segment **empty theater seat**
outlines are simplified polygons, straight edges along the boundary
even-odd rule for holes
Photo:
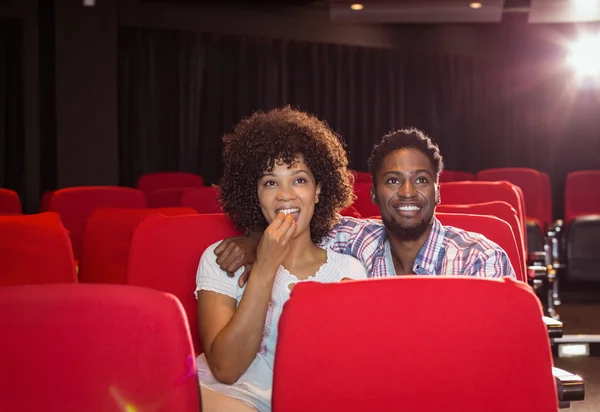
[[[138,180],[137,184],[137,188],[147,193],[149,193],[157,190],[166,189],[186,187],[204,187],[204,182],[202,177],[193,173],[183,172],[159,172],[157,173],[150,173],[142,175]]]
[[[197,302],[194,293],[196,286],[196,275],[201,256],[206,248],[216,242],[231,236],[237,236],[241,234],[225,214],[204,214],[202,215],[169,217],[157,215],[147,218],[134,233],[130,251],[127,278],[127,284],[152,288],[174,294],[181,302],[188,318],[195,348],[198,354],[202,351],[198,337],[197,314]]]
[[[598,270],[600,259],[599,249],[600,229],[600,170],[569,172],[566,180],[564,209],[565,213],[567,274],[568,279],[576,281],[600,281],[600,274]]]
[[[68,234],[62,223],[58,214],[54,213],[41,213],[43,214],[0,216],[0,286],[32,284],[67,283],[77,283],[77,278],[72,248]]]
[[[197,412],[201,411],[199,390],[189,329],[181,305],[174,296],[143,288],[115,285],[37,285],[0,288],[0,324],[4,338],[0,339],[0,362],[2,369],[0,376],[0,411],[164,411]]]
[[[82,253],[81,260],[79,264],[79,281],[87,283],[99,283],[126,284],[127,266],[131,243],[135,229],[149,216],[159,214],[169,216],[197,214],[194,209],[188,208],[175,207],[173,208],[117,209],[113,208],[104,208],[96,209],[87,220],[84,231]]]
[[[550,223],[547,219],[547,212],[544,203],[548,201],[545,196],[547,194],[544,188],[545,180],[541,172],[530,168],[496,168],[483,170],[477,173],[477,180],[482,181],[507,181],[512,183],[521,188],[525,200],[527,219],[528,243],[527,247],[528,251],[544,251],[545,235],[546,231]]]
[[[218,201],[220,191],[218,187],[209,186],[211,187],[205,187],[188,190],[182,195],[181,206],[193,208],[200,214],[223,213],[221,205]]]
[[[8,189],[0,188],[0,214],[22,214],[22,208],[20,199],[18,195],[15,191]]]
[[[355,182],[354,187],[354,194],[357,196],[352,205],[358,212],[361,216],[367,218],[367,217],[376,216],[380,215],[380,210],[378,205],[374,204],[372,200],[371,193],[371,187],[373,187],[372,183]]]
[[[439,183],[446,182],[470,181],[475,181],[475,175],[471,173],[462,171],[448,170],[443,170],[439,178]]]
[[[152,208],[162,208],[177,207],[182,205],[182,199],[185,193],[190,190],[194,190],[197,188],[189,187],[183,187],[179,188],[172,188],[155,190],[155,191],[146,192],[146,196],[148,201],[148,206]]]
[[[147,208],[147,203],[146,196],[141,190],[124,187],[110,186],[87,186],[83,187],[75,187],[58,190],[53,193],[50,199],[49,210],[59,213],[63,223],[69,232],[76,260],[81,259],[81,251],[83,235],[86,220],[93,211],[98,208]]]
[[[370,412],[404,410],[409,411],[434,412],[455,410],[479,412],[555,412],[558,408],[557,393],[552,372],[552,356],[539,302],[528,286],[510,279],[499,280],[455,277],[401,277],[333,284],[305,283],[295,287],[281,317],[274,370],[273,411],[295,412],[300,411],[322,412],[337,411]],[[327,313],[326,321],[314,322],[323,316]]]

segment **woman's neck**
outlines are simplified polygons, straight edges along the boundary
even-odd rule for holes
[[[313,243],[309,231],[306,231],[297,237],[291,240],[290,249],[282,263],[282,266],[293,273],[294,269],[310,265],[315,262],[326,260],[326,252]]]

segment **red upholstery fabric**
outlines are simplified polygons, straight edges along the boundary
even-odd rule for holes
[[[3,372],[0,376],[0,411],[115,411],[198,412],[200,408],[199,389],[195,371],[194,354],[184,312],[175,297],[147,289],[114,285],[46,285],[0,288],[0,323],[3,335],[10,338],[0,340],[0,353]]]
[[[54,191],[47,191],[43,193],[40,204],[40,208],[39,209],[40,213],[47,212],[49,209],[50,200],[52,196]]]
[[[543,231],[547,227],[546,214],[544,203],[546,200],[544,196],[544,178],[540,172],[534,169],[526,168],[498,168],[494,169],[489,169],[478,172],[477,176],[477,180],[482,181],[508,181],[521,188],[526,206],[527,218],[534,221],[539,224]]]
[[[193,173],[181,172],[160,172],[158,173],[151,173],[143,175],[138,179],[137,188],[147,193],[158,190],[165,189],[187,187],[204,187],[204,182],[202,177]]]
[[[355,182],[367,183],[372,184],[373,180],[371,175],[369,172],[357,171],[352,171],[352,174],[353,172],[355,178]]]
[[[474,181],[472,182],[452,182],[440,184],[440,190],[441,204],[467,204],[484,203],[494,201],[503,201],[507,203],[516,210],[520,221],[522,231],[525,237],[525,244],[527,244],[526,233],[526,217],[525,206],[521,190],[515,185],[506,181],[496,182]]]
[[[542,180],[542,192],[543,202],[542,200],[543,209],[544,221],[546,225],[550,225],[553,221],[553,203],[552,190],[550,178],[547,173],[541,172]]]
[[[367,183],[355,182],[354,187],[354,193],[356,197],[352,206],[359,212],[362,217],[368,217],[380,215],[380,210],[378,206],[372,202],[371,193],[371,187],[374,185],[371,183]]]
[[[11,214],[22,214],[22,208],[20,199],[18,195],[15,191],[8,189],[0,188],[0,213]]]
[[[62,221],[64,225],[70,233],[71,240],[73,247],[75,259],[80,260],[83,235],[86,220],[93,211],[98,208],[147,208],[147,201],[143,192],[137,189],[123,187],[109,186],[89,186],[87,187],[76,187],[63,189],[55,191],[50,200],[49,210],[59,213]]]
[[[237,236],[241,234],[234,226],[227,216],[223,214],[205,214],[191,216],[169,217],[158,215],[147,218],[134,233],[130,253],[127,277],[128,284],[149,287],[173,294],[181,301],[188,318],[195,348],[198,353],[202,351],[198,337],[197,314],[197,302],[194,293],[196,286],[196,275],[201,255],[207,247],[218,241],[231,236]]]
[[[467,181],[471,181],[475,180],[475,176],[471,173],[467,172],[450,170],[443,170],[439,178],[439,182],[448,182]]]
[[[514,235],[519,255],[519,265],[525,273],[528,273],[526,268],[527,262],[527,256],[526,247],[524,241],[524,236],[521,230],[517,212],[508,203],[496,201],[492,202],[464,205],[437,205],[436,212],[442,213],[457,213],[481,215],[489,215],[494,216],[506,222],[510,225]],[[517,264],[513,262],[513,266],[516,270]]]
[[[588,170],[584,171],[571,172],[567,176],[565,190],[565,201],[564,206],[565,224],[567,225],[574,219],[579,216],[594,214],[600,214],[600,170]]]
[[[436,216],[441,223],[446,226],[453,226],[471,232],[475,232],[481,234],[501,247],[506,252],[515,272],[517,279],[523,282],[527,283],[527,272],[525,269],[525,265],[519,252],[516,239],[510,224],[494,216],[458,213],[436,213]]]
[[[106,208],[96,209],[87,220],[83,238],[82,256],[79,267],[79,282],[96,283],[127,284],[127,267],[129,252],[134,231],[146,217],[160,213],[167,216],[184,215],[193,215],[197,213],[193,208],[168,208],[124,209]]]
[[[181,206],[194,208],[199,214],[206,214],[223,213],[221,206],[217,199],[220,194],[219,188],[210,186],[211,187],[205,187],[189,190],[184,193],[181,200]]]
[[[31,284],[62,283],[72,283],[77,282],[77,278],[71,243],[67,232],[56,213],[43,213],[43,214],[0,216],[0,286]]]
[[[154,208],[161,208],[176,207],[181,206],[182,202],[182,198],[185,193],[190,190],[196,190],[192,187],[182,187],[178,188],[161,189],[153,191],[147,192],[146,191],[146,195],[148,202],[149,207]]]
[[[459,410],[465,412],[557,412],[557,395],[551,370],[552,356],[539,302],[528,286],[510,279],[497,280],[455,277],[425,277],[404,276],[384,279],[324,284],[309,282],[296,285],[280,319],[277,352],[274,368],[273,412],[318,412],[341,411],[363,412],[404,411],[434,412]]]

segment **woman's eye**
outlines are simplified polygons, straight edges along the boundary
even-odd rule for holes
[[[265,183],[264,181],[264,186],[267,187],[271,187],[275,185],[275,182],[273,181],[266,181]]]
[[[304,178],[297,178],[295,182],[299,184],[303,184],[307,182],[308,181]]]

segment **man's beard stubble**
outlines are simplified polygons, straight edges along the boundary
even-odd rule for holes
[[[414,226],[404,227],[393,219],[382,217],[382,221],[387,230],[394,234],[399,240],[404,241],[414,241],[418,239],[432,226],[433,222],[433,216],[428,220],[423,219],[421,222]]]

